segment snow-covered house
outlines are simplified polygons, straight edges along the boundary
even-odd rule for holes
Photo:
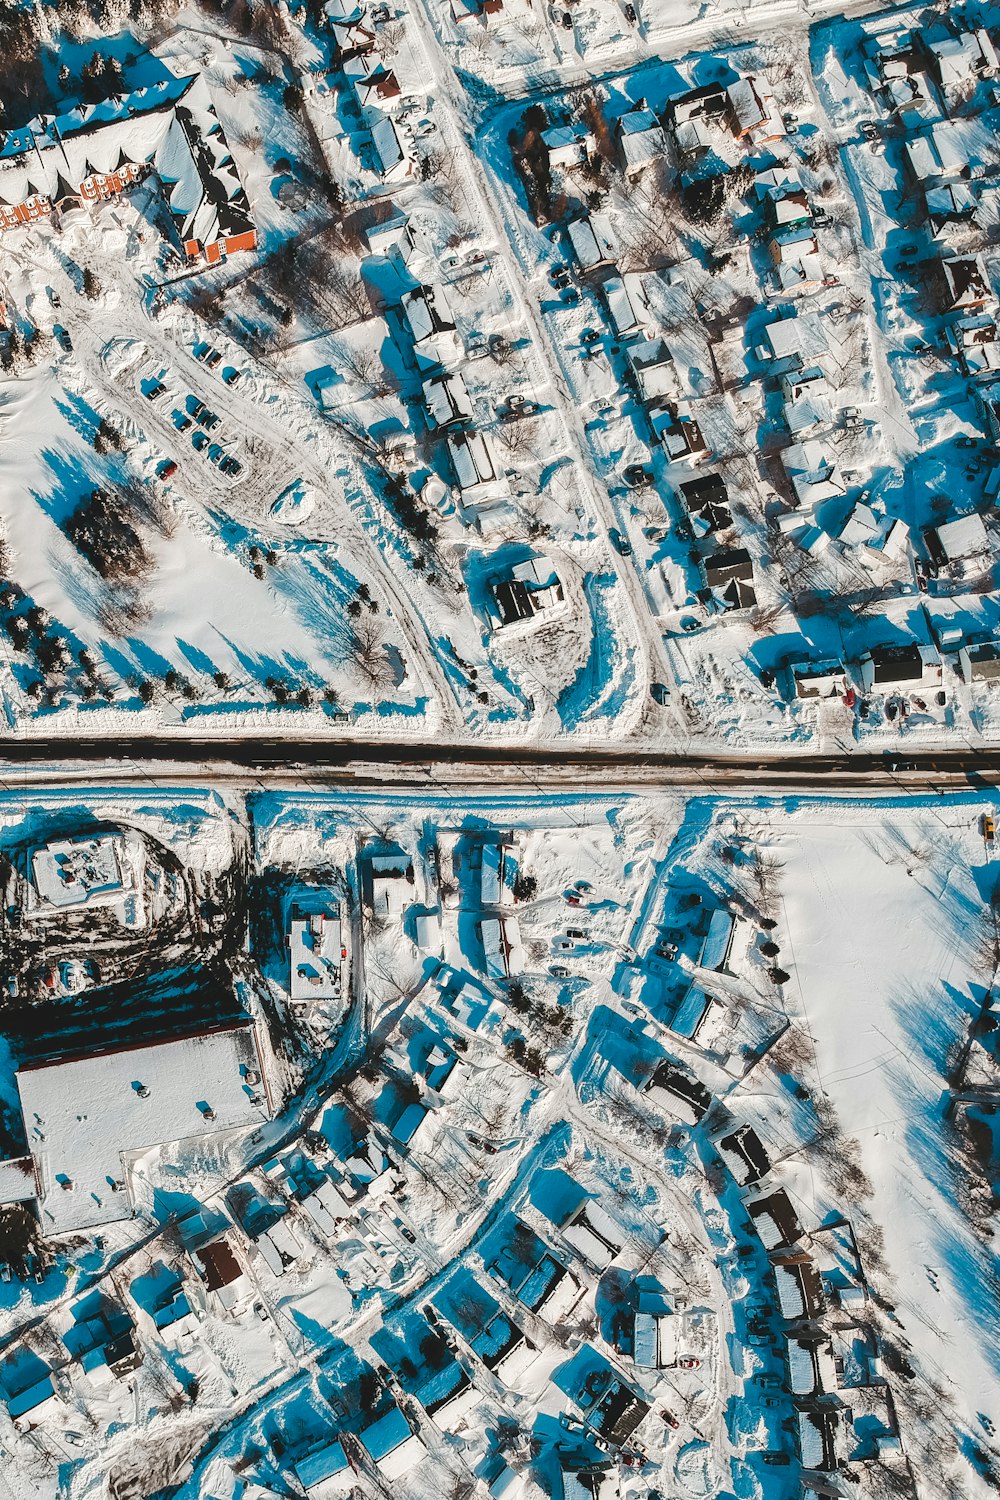
[[[843,697],[847,690],[847,680],[844,666],[838,659],[820,659],[815,661],[791,662],[788,667],[793,695],[799,699],[807,699]]]
[[[779,378],[784,399],[784,417],[792,437],[797,438],[832,419],[829,384],[824,370],[817,364],[801,370],[788,371]]]
[[[437,375],[423,382],[422,388],[429,425],[441,428],[460,422],[471,420],[473,413],[473,405],[463,376],[459,373]]]
[[[972,513],[924,531],[924,540],[935,574],[946,572],[953,577],[962,577],[981,572],[993,563],[993,549],[982,518],[978,513]]]
[[[684,1073],[671,1063],[664,1061],[657,1066],[643,1090],[649,1100],[687,1125],[697,1124],[711,1106],[711,1095],[700,1081]]]
[[[249,202],[206,84],[199,74],[181,78],[167,78],[123,96],[115,96],[96,104],[78,104],[63,115],[40,116],[20,128],[7,131],[0,140],[0,231],[95,204],[124,191],[150,174],[156,174],[183,252],[192,260],[202,257],[211,264],[241,250],[255,248],[256,238]]]
[[[921,133],[909,135],[903,142],[904,163],[908,173],[915,183],[925,187],[968,178],[971,171],[967,150],[951,122],[937,122]]]
[[[788,1248],[801,1240],[803,1231],[793,1206],[785,1190],[781,1188],[747,1203],[747,1209],[763,1246],[769,1252]]]
[[[945,94],[1000,75],[1000,57],[989,33],[984,27],[923,41],[929,57],[931,72]]]
[[[730,103],[725,86],[720,82],[716,81],[689,89],[669,102],[667,116],[679,150],[686,153],[695,154],[711,147],[716,133],[724,127],[730,115]]]
[[[466,1425],[471,1414],[483,1397],[467,1373],[457,1361],[453,1360],[437,1371],[416,1391],[416,1397],[438,1429],[444,1433],[456,1434]]]
[[[363,1429],[359,1435],[361,1443],[382,1477],[391,1484],[400,1481],[416,1467],[428,1451],[420,1439],[411,1429],[398,1405],[388,1413]]]
[[[621,1251],[624,1238],[621,1228],[596,1202],[584,1199],[571,1213],[561,1226],[562,1236],[584,1260],[599,1272],[603,1272]]]
[[[954,255],[941,260],[939,265],[945,288],[945,312],[967,312],[978,311],[994,302],[994,293],[985,262],[979,255]]]
[[[700,426],[686,401],[660,401],[651,402],[647,409],[653,440],[661,444],[670,462],[685,460],[695,461],[707,455],[709,451]]]
[[[976,188],[970,183],[958,181],[926,187],[924,196],[926,216],[932,237],[939,241],[976,226],[979,205]]]
[[[772,1267],[780,1312],[783,1319],[790,1324],[815,1318],[823,1310],[824,1300],[821,1277],[811,1257],[803,1252],[786,1257],[772,1259]]]
[[[401,851],[370,854],[367,859],[371,911],[382,918],[399,917],[410,900],[413,887],[413,866],[408,856]]]
[[[644,292],[642,276],[637,273],[627,273],[623,276],[611,276],[602,284],[601,291],[608,310],[609,320],[616,338],[624,338],[634,333],[649,323],[649,311]]]
[[[3,1399],[16,1429],[22,1431],[35,1427],[47,1420],[57,1419],[64,1414],[64,1407],[57,1394],[52,1374],[48,1372],[41,1378],[26,1387],[4,1395]]]
[[[776,362],[777,367],[771,373],[780,374],[783,370],[798,369],[817,364],[821,365],[828,352],[828,342],[819,316],[814,314],[780,316],[763,329],[764,344],[758,350],[759,357]]]
[[[348,952],[343,941],[339,904],[333,910],[292,916],[288,941],[290,970],[290,998],[298,1002],[341,997],[343,989],[343,974]]]
[[[43,1234],[63,1234],[130,1217],[133,1209],[129,1163],[132,1155],[163,1144],[200,1140],[216,1132],[257,1127],[271,1115],[269,1092],[254,1025],[248,1022],[138,1046],[109,1047],[83,1055],[21,1066],[16,1077],[30,1153],[34,1160],[40,1188],[40,1216]]]
[[[582,217],[569,221],[566,227],[566,233],[575,258],[581,270],[586,272],[613,263],[617,249],[612,224],[606,214],[596,211]]]
[[[956,319],[945,329],[949,345],[965,375],[972,379],[991,377],[1000,371],[1000,337],[998,331],[996,314],[991,310]]]
[[[740,1187],[748,1187],[756,1184],[767,1174],[771,1167],[770,1156],[752,1125],[744,1124],[720,1138],[717,1143],[717,1148]]]
[[[356,1483],[357,1477],[347,1457],[341,1441],[337,1438],[319,1448],[293,1465],[295,1475],[306,1495],[318,1500],[333,1500],[333,1496],[348,1495]]]
[[[680,497],[690,519],[691,531],[697,540],[727,531],[732,527],[733,519],[725,480],[719,473],[708,473],[681,482],[678,486]]]
[[[724,609],[750,609],[756,602],[752,561],[749,552],[744,548],[730,548],[714,552],[702,559],[702,568],[707,588],[714,597],[718,605]]]
[[[191,1253],[191,1260],[197,1272],[204,1290],[206,1305],[216,1313],[237,1317],[254,1295],[254,1284],[234,1251],[229,1239],[224,1235]]]
[[[667,145],[665,134],[654,113],[643,105],[636,107],[622,115],[617,122],[617,134],[626,176],[637,177],[650,163],[665,157]]]
[[[794,1336],[787,1339],[786,1350],[790,1388],[793,1395],[799,1398],[817,1396],[835,1391],[837,1386],[832,1350],[829,1339],[810,1337]]]
[[[548,153],[549,166],[553,169],[571,169],[583,164],[595,147],[593,135],[582,124],[549,127],[541,133],[542,142]]]
[[[919,114],[927,108],[930,94],[928,79],[925,75],[926,55],[914,33],[908,30],[898,30],[887,35],[871,37],[863,44],[862,53],[863,64],[870,88],[881,98],[889,110],[898,114]]]
[[[734,136],[740,139],[746,139],[756,146],[781,139],[785,134],[785,128],[766,80],[759,75],[746,75],[728,86],[727,92]]]
[[[371,139],[382,182],[393,183],[405,180],[413,175],[416,157],[413,139],[403,123],[387,115],[374,121],[371,127]]]
[[[346,60],[342,69],[345,80],[353,91],[364,122],[370,126],[395,106],[401,95],[400,84],[394,71],[385,67],[382,61],[371,67],[371,57],[357,56]]]
[[[783,451],[781,460],[790,482],[797,504],[807,510],[812,510],[829,499],[842,497],[846,490],[839,474],[835,456],[826,444],[817,439],[792,445]]]
[[[858,663],[860,679],[865,692],[891,692],[900,688],[940,688],[942,677],[942,665],[940,656],[932,645],[914,640],[903,644],[878,646],[865,653]]]
[[[661,400],[675,400],[681,395],[681,389],[676,368],[666,341],[661,336],[657,335],[631,342],[625,352],[641,400],[645,403],[651,403]]]
[[[501,471],[493,446],[488,434],[472,431],[463,431],[448,435],[447,442],[449,455],[463,506],[475,505],[494,491]]]
[[[774,234],[769,243],[769,250],[774,266],[774,277],[779,291],[792,295],[814,288],[823,283],[825,272],[815,231],[804,224]]]
[[[421,285],[403,295],[401,303],[403,313],[410,331],[417,364],[426,369],[455,362],[462,356],[463,349],[445,289],[440,285]]]
[[[488,587],[492,601],[491,622],[498,630],[542,615],[549,619],[564,600],[564,591],[553,563],[545,556],[537,555],[513,564],[504,575],[491,579]]]
[[[993,640],[964,643],[958,651],[958,661],[963,680],[967,683],[980,682],[993,682],[1000,678],[1000,641]]]
[[[138,871],[123,836],[101,835],[87,838],[56,840],[32,852],[30,860],[31,877],[38,903],[26,905],[26,914],[32,914],[54,908],[60,910],[124,905],[128,898],[136,896],[138,891]]]

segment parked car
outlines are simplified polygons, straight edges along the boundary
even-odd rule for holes
[[[211,411],[203,411],[200,421],[200,425],[205,429],[210,431],[216,429],[220,424],[221,419],[218,414]]]
[[[224,382],[230,385],[237,385],[243,380],[244,372],[240,369],[234,367],[225,371],[223,375]]]
[[[650,694],[654,701],[661,706],[666,706],[670,700],[670,690],[666,685],[659,682],[652,682],[650,689]]]
[[[641,488],[647,486],[652,478],[652,469],[646,464],[630,464],[623,470],[622,477],[625,484],[631,488]]]
[[[628,556],[632,554],[632,546],[629,540],[616,528],[609,529],[609,538],[614,549],[622,556]]]

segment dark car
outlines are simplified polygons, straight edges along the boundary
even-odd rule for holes
[[[651,696],[656,703],[662,706],[666,706],[669,702],[670,698],[670,690],[666,685],[659,682],[652,682],[650,689]]]
[[[631,555],[633,549],[631,544],[627,537],[622,534],[616,527],[609,530],[609,538],[613,547],[623,557]]]
[[[626,485],[632,488],[640,488],[646,486],[650,481],[652,476],[649,468],[642,464],[631,464],[624,469],[622,477]]]

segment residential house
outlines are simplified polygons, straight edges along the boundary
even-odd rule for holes
[[[803,1232],[797,1216],[785,1190],[781,1188],[747,1203],[747,1210],[754,1224],[755,1229],[765,1249],[769,1252],[786,1249],[797,1243],[802,1237]]]
[[[385,918],[399,918],[411,898],[414,877],[412,861],[402,850],[371,853],[367,858],[371,910],[377,916]]]
[[[421,285],[402,296],[401,306],[410,331],[417,364],[425,368],[454,363],[464,352],[446,292],[441,285]]]
[[[491,622],[496,630],[535,619],[540,614],[550,618],[564,598],[563,588],[552,562],[539,554],[512,565],[507,573],[490,581],[488,588],[492,601]]]
[[[788,664],[788,671],[790,675],[793,693],[797,699],[807,699],[843,697],[847,691],[847,679],[843,664],[834,658]]]
[[[747,1123],[719,1138],[717,1148],[740,1187],[749,1187],[754,1185],[769,1172],[771,1165],[770,1158],[756,1131]]]
[[[791,295],[817,287],[823,283],[825,272],[815,231],[804,224],[781,231],[771,237],[769,249],[774,266],[774,280],[778,291]]]
[[[681,388],[676,369],[666,342],[659,334],[630,343],[626,348],[626,356],[641,400],[647,404],[662,400],[675,400],[681,395]]]
[[[220,1314],[236,1316],[244,1309],[254,1293],[253,1284],[235,1253],[229,1239],[224,1235],[189,1254],[203,1286],[207,1306]]]
[[[381,61],[372,68],[370,57],[356,56],[344,62],[342,70],[346,81],[353,91],[364,122],[370,127],[381,117],[395,107],[401,96],[400,84],[394,71],[386,68]]]
[[[577,263],[583,272],[588,272],[613,263],[617,250],[613,229],[609,218],[603,213],[597,211],[570,221],[566,227],[567,237]]]
[[[642,276],[637,273],[627,273],[623,276],[612,276],[602,284],[601,292],[607,307],[611,326],[616,338],[623,339],[635,333],[649,323],[649,311],[644,292]]]
[[[931,234],[935,240],[942,240],[957,232],[977,227],[978,195],[974,184],[958,181],[925,187],[924,197],[926,217]]]
[[[717,602],[723,609],[750,609],[756,602],[753,569],[749,552],[743,548],[731,548],[714,552],[702,560],[702,568],[707,586]]]
[[[944,282],[945,294],[945,312],[977,312],[994,303],[994,294],[985,262],[980,255],[954,255],[939,261],[939,270]]]
[[[317,1500],[333,1500],[334,1496],[348,1495],[357,1483],[357,1476],[348,1459],[341,1441],[336,1439],[317,1449],[293,1465],[296,1478],[308,1497],[313,1497]]]
[[[785,129],[766,79],[759,75],[747,75],[730,84],[727,90],[733,133],[739,139],[745,140],[756,146],[782,139],[785,134]]]
[[[930,71],[946,96],[951,92],[964,90],[984,80],[1000,76],[1000,57],[989,33],[984,26],[940,37],[925,38],[924,43],[930,62]]]
[[[414,140],[403,123],[385,115],[371,125],[371,137],[379,173],[383,182],[390,183],[404,181],[413,175],[416,159]]]
[[[297,1002],[340,998],[343,992],[343,976],[347,958],[347,950],[343,940],[339,903],[331,910],[302,915],[293,913],[288,941],[290,970],[290,998]]]
[[[722,476],[717,473],[707,473],[682,482],[678,486],[679,494],[690,519],[691,531],[697,540],[728,531],[734,523],[726,485]]]
[[[689,404],[685,401],[660,401],[652,402],[647,411],[652,433],[653,440],[661,444],[671,462],[683,460],[696,460],[707,455],[708,449],[699,424],[692,414]]]
[[[582,124],[549,127],[540,135],[548,154],[549,165],[551,169],[571,170],[584,164],[595,147],[594,137]]]
[[[825,1302],[820,1274],[810,1256],[803,1252],[786,1257],[772,1258],[772,1267],[780,1312],[783,1319],[792,1324],[815,1319],[823,1310]]]
[[[488,434],[471,431],[463,431],[448,435],[447,441],[448,451],[463,505],[475,505],[477,501],[488,496],[500,476],[500,467]]]
[[[679,152],[693,156],[711,149],[720,130],[725,127],[730,114],[730,105],[725,86],[718,81],[691,89],[669,102],[667,115]]]
[[[599,1272],[603,1272],[621,1251],[624,1238],[621,1228],[595,1201],[584,1199],[560,1225],[562,1236],[586,1262]]]
[[[891,692],[900,688],[940,688],[942,677],[942,665],[940,656],[932,645],[912,640],[901,644],[878,646],[865,653],[858,663],[860,678],[864,692]]]
[[[414,1469],[426,1455],[426,1447],[411,1429],[399,1407],[395,1405],[390,1412],[361,1430],[360,1441],[383,1479],[391,1485],[400,1481]]]
[[[995,312],[991,310],[956,319],[945,329],[946,337],[963,373],[971,379],[989,378],[1000,371],[1000,339]]]
[[[644,1087],[644,1092],[651,1102],[675,1116],[687,1125],[695,1125],[700,1121],[711,1106],[711,1095],[700,1081],[684,1073],[671,1063],[664,1061],[659,1064]]]
[[[1000,679],[1000,640],[985,640],[962,645],[958,653],[958,660],[963,680],[967,683],[990,682]]]
[[[457,423],[471,420],[473,416],[473,405],[462,373],[438,374],[423,382],[422,388],[429,425],[436,428],[442,428]]]
[[[643,104],[639,104],[631,110],[621,116],[617,123],[617,134],[625,175],[632,178],[638,177],[646,167],[666,155],[666,136],[655,115]]]
[[[903,142],[904,165],[910,177],[917,184],[925,188],[969,178],[971,171],[968,155],[961,136],[950,122],[937,122],[920,134],[910,134]]]
[[[170,220],[186,257],[214,264],[257,243],[248,199],[206,83],[199,75],[180,78],[167,77],[122,96],[115,96],[95,104],[77,104],[64,115],[40,116],[22,127],[6,130],[0,139],[0,231],[98,204],[152,175],[159,181]]]
[[[935,576],[945,572],[954,577],[966,577],[982,572],[993,564],[993,549],[982,518],[979,514],[973,513],[924,531],[924,538]]]

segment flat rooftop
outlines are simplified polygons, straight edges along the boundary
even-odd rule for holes
[[[126,887],[121,861],[121,839],[112,835],[54,842],[34,852],[31,861],[32,875],[39,897],[57,907],[67,907],[91,904],[104,904],[120,895]]]
[[[63,1234],[130,1217],[134,1208],[122,1159],[157,1146],[256,1125],[271,1114],[254,1025],[250,1022],[159,1042],[97,1051],[81,1057],[28,1065],[18,1070],[17,1081],[29,1151],[35,1160],[40,1186],[40,1215],[43,1234]]]

